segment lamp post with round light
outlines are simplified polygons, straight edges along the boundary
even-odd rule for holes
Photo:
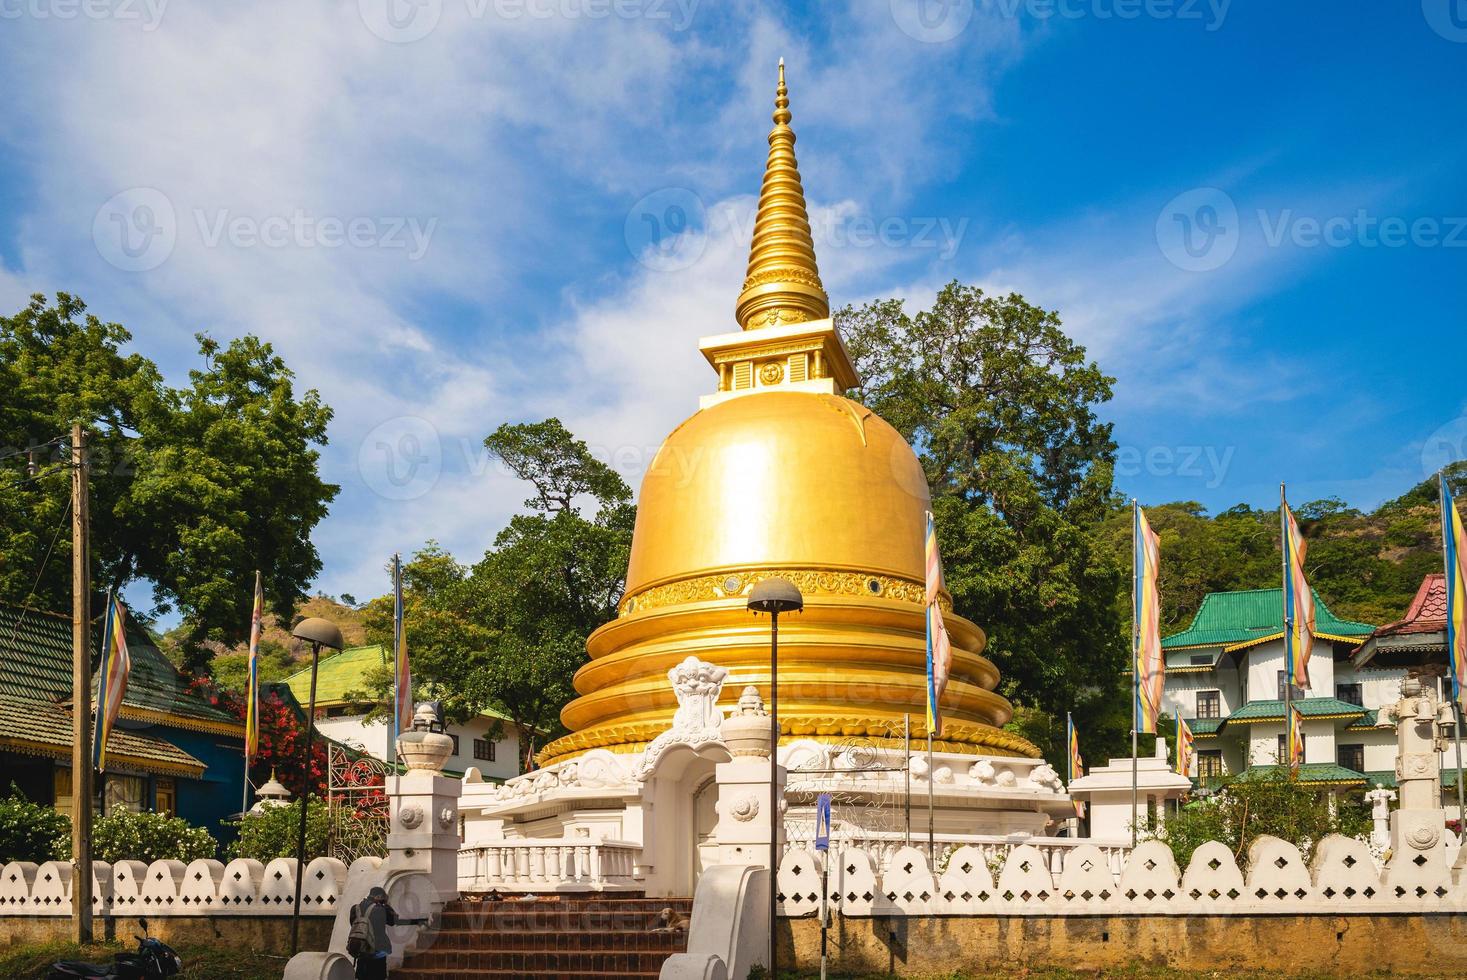
[[[777,902],[777,878],[781,824],[778,775],[778,749],[780,734],[778,715],[778,620],[781,613],[801,611],[803,607],[803,598],[798,588],[788,581],[780,578],[769,578],[756,583],[750,593],[746,607],[753,613],[768,613],[771,617],[770,646],[771,650],[770,669],[770,789],[769,810],[770,832],[769,883],[769,934],[768,967],[770,977],[777,976],[777,942],[775,933]]]
[[[312,653],[306,736],[304,747],[303,774],[304,781],[300,799],[300,813],[296,851],[295,895],[292,910],[291,939],[291,956],[299,951],[299,921],[303,879],[305,870],[305,843],[308,810],[311,791],[311,763],[314,735],[314,722],[319,656],[322,647],[338,651],[343,648],[343,637],[338,627],[328,620],[321,618],[308,618],[296,625],[291,635],[310,644]]]

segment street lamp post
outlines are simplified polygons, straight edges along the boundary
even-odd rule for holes
[[[291,956],[299,951],[299,927],[302,887],[305,868],[305,842],[311,785],[310,765],[314,738],[314,722],[319,654],[322,647],[338,651],[344,647],[342,635],[337,625],[323,618],[308,618],[298,623],[292,632],[293,637],[310,643],[312,654],[309,701],[307,708],[307,727],[302,768],[304,781],[299,800],[301,809],[299,819],[296,851],[295,894],[292,909],[291,938]]]
[[[754,613],[768,613],[771,617],[770,724],[771,728],[769,817],[770,823],[769,886],[769,933],[768,966],[770,977],[777,977],[777,942],[776,938],[777,880],[781,823],[778,777],[778,749],[780,734],[778,715],[778,623],[780,612],[799,612],[803,607],[803,598],[798,588],[788,581],[780,578],[771,578],[757,582],[749,594],[747,608]]]

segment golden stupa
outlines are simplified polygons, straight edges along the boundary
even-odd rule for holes
[[[818,270],[795,150],[782,60],[767,162],[759,199],[747,275],[735,308],[740,331],[702,339],[700,349],[718,376],[717,390],[665,440],[642,482],[625,592],[617,619],[596,630],[586,643],[590,660],[575,676],[578,697],[561,712],[571,734],[548,745],[539,757],[547,765],[594,748],[638,752],[669,725],[676,705],[667,671],[691,654],[729,669],[723,697],[731,704],[748,683],[769,697],[769,621],[746,610],[747,592],[760,579],[778,575],[800,587],[805,610],[780,621],[780,726],[785,737],[895,739],[910,712],[913,737],[925,739],[924,531],[930,493],[916,454],[894,428],[865,407],[840,395],[858,379],[833,322]],[[1037,758],[1034,745],[999,728],[1011,718],[1012,706],[994,691],[1000,673],[982,654],[986,640],[979,626],[952,613],[947,595],[942,600],[955,658],[942,706],[945,721],[938,751]]]

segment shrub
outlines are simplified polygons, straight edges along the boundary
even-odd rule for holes
[[[285,805],[272,805],[243,817],[239,823],[239,836],[229,847],[230,856],[249,858],[266,861],[279,857],[295,857],[301,803],[297,800]],[[307,812],[306,860],[326,855],[328,842],[328,821],[327,806],[323,801],[311,798]]]
[[[1285,772],[1262,771],[1224,781],[1211,795],[1187,804],[1151,835],[1169,845],[1180,867],[1185,868],[1195,848],[1212,839],[1226,844],[1238,859],[1240,867],[1245,867],[1249,847],[1261,836],[1275,836],[1298,847],[1306,861],[1311,858],[1315,845],[1326,835],[1334,833],[1367,839],[1371,828],[1369,809],[1357,795],[1340,795],[1332,811],[1326,791],[1297,782]]]
[[[43,862],[64,857],[69,851],[71,824],[69,818],[49,805],[35,803],[23,797],[18,788],[12,785],[9,796],[0,801],[0,864],[12,861]]]
[[[134,860],[150,863],[157,860],[171,859],[187,862],[197,859],[214,857],[218,850],[218,842],[206,829],[193,826],[181,818],[150,812],[136,813],[125,810],[118,810],[94,819],[92,837],[93,860],[108,862]],[[65,846],[65,857],[70,857],[70,841]]]

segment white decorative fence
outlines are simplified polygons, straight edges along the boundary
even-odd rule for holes
[[[935,834],[938,868],[945,866],[948,858],[961,848],[977,849],[985,865],[991,869],[1000,867],[1013,849],[1019,846],[1029,846],[1039,851],[1043,865],[1056,874],[1062,872],[1071,855],[1081,846],[1099,848],[1110,871],[1119,876],[1131,848],[1129,841],[1113,842],[1079,838],[1036,837],[1031,835],[1012,835]],[[913,833],[910,838],[903,832],[847,831],[832,838],[831,848],[863,851],[873,858],[878,874],[884,874],[897,854],[908,846],[926,852],[928,838],[925,833]],[[812,840],[786,842],[785,854],[801,850],[814,853]]]
[[[1141,843],[1117,872],[1103,849],[1081,841],[1069,850],[1058,871],[1040,848],[1026,843],[1012,848],[995,876],[982,846],[962,846],[953,851],[941,873],[931,870],[924,847],[901,847],[884,870],[867,849],[849,849],[829,852],[828,901],[844,916],[1011,915],[1175,915],[1338,914],[1467,910],[1467,880],[1461,856],[1449,867],[1443,854],[1435,861],[1406,860],[1379,870],[1365,842],[1334,835],[1319,843],[1312,865],[1306,865],[1297,847],[1275,838],[1259,838],[1249,851],[1246,875],[1228,847],[1214,841],[1197,848],[1183,872],[1167,846],[1155,841]],[[800,849],[784,855],[777,878],[781,914],[792,917],[817,913],[822,889],[821,857]]]
[[[458,855],[458,887],[464,891],[610,891],[641,887],[636,878],[636,863],[642,849],[639,845],[622,841],[565,838],[561,839],[511,839],[479,843],[461,848]]]
[[[93,911],[95,915],[160,916],[242,915],[263,916],[289,916],[294,905],[296,861],[292,858],[262,862],[251,859],[235,859],[226,864],[209,858],[188,863],[166,859],[147,864],[138,861],[96,862],[93,866]],[[72,865],[62,862],[13,862],[0,867],[0,916],[70,916]],[[334,916],[349,869],[338,859],[323,857],[308,862],[302,884],[301,909],[302,916]],[[362,858],[357,861],[380,864],[381,858]]]

